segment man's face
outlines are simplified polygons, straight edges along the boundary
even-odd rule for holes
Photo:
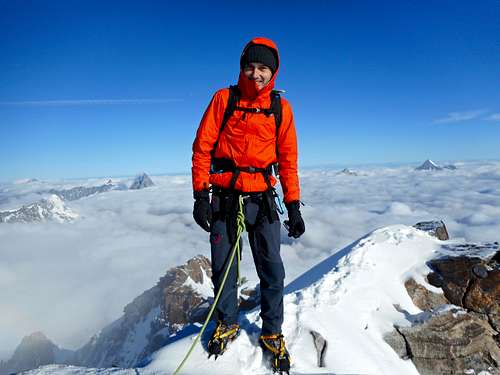
[[[250,80],[255,81],[259,90],[266,86],[272,78],[272,72],[270,68],[262,63],[253,62],[248,64],[244,67],[243,71],[246,77]]]

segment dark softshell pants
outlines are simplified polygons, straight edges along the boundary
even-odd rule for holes
[[[261,302],[262,334],[281,333],[281,327],[283,320],[283,294],[285,273],[280,253],[280,223],[277,213],[272,213],[275,218],[271,224],[266,212],[263,202],[263,194],[244,199],[244,206],[247,231],[254,261],[260,281]],[[213,195],[212,200],[212,207],[214,218],[211,228],[210,240],[211,248],[212,270],[213,274],[212,279],[215,289],[215,294],[219,290],[223,277],[226,265],[229,261],[232,248],[228,239],[226,222],[218,214],[224,197]],[[215,318],[227,324],[237,323],[238,304],[237,293],[237,262],[236,255],[215,311]],[[277,207],[273,206],[274,212]]]

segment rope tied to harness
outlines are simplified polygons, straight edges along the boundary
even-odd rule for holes
[[[242,195],[239,195],[238,211],[236,216],[237,232],[236,240],[224,273],[221,285],[215,297],[211,307],[203,325],[199,333],[196,337],[187,353],[172,375],[178,375],[192,353],[196,345],[199,341],[207,326],[212,316],[221,294],[236,254],[237,254],[238,272],[238,284],[240,284],[240,270],[239,270],[241,255],[240,241],[241,235],[245,229],[245,218],[243,210],[243,199]]]

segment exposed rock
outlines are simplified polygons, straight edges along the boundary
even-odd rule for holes
[[[185,266],[170,269],[164,277],[160,280],[160,284],[165,285],[163,288],[163,311],[170,324],[174,326],[182,326],[188,323],[197,322],[202,322],[204,315],[197,312],[203,305],[208,306],[208,298],[213,296],[211,280],[211,264],[209,259],[203,256],[199,256],[189,260]]]
[[[412,278],[409,278],[404,284],[406,289],[414,304],[419,308],[424,311],[433,310],[442,305],[448,303],[448,302],[444,295],[429,291],[428,289],[423,286],[419,284]]]
[[[432,160],[428,159],[423,164],[416,168],[416,170],[422,171],[423,170],[442,170],[442,167],[439,166],[435,163]]]
[[[443,221],[428,221],[424,222],[420,222],[414,225],[415,228],[429,233],[431,235],[438,238],[440,240],[449,240],[449,235],[446,227]]]
[[[465,370],[476,374],[484,370],[491,374],[497,374],[500,361],[499,329],[500,317],[500,275],[498,242],[482,244],[443,245],[441,251],[445,257],[429,260],[428,265],[433,271],[426,277],[430,284],[443,290],[444,295],[431,292],[411,278],[405,282],[405,287],[416,306],[425,311],[417,316],[411,316],[405,312],[408,320],[413,323],[411,327],[395,327],[394,331],[384,337],[386,341],[398,354],[401,358],[411,358],[420,374],[463,374]],[[450,309],[448,305],[444,305],[450,302],[458,307]],[[424,230],[435,227],[424,223]]]
[[[176,339],[175,335],[195,322],[203,322],[213,299],[213,286],[211,280],[211,260],[199,254],[183,265],[169,269],[153,288],[145,291],[124,308],[123,316],[107,326],[94,336],[81,348],[73,352],[62,361],[57,357],[46,363],[67,364],[92,367],[129,367],[140,366],[149,355],[160,348]],[[246,288],[240,292],[240,310],[252,309],[260,303],[260,297],[259,288]],[[27,365],[26,369],[35,368]],[[0,369],[4,369],[0,362]]]
[[[310,332],[313,338],[314,345],[317,352],[317,361],[318,367],[325,367],[324,357],[325,357],[328,344],[326,339],[324,339],[322,335],[319,333],[313,330],[310,331]]]
[[[95,336],[83,347],[77,351],[79,364],[91,367],[108,367],[115,366],[126,367],[137,366],[151,353],[168,343],[175,334],[191,323],[200,321],[204,318],[213,294],[210,277],[211,275],[210,260],[200,255],[189,260],[184,265],[169,269],[154,287],[144,292],[124,308],[124,315],[119,319],[108,326]]]
[[[146,173],[142,173],[135,178],[132,184],[129,189],[141,189],[149,187],[154,185],[153,181],[151,179]]]
[[[475,257],[460,256],[456,257],[449,257],[431,260],[428,265],[435,271],[427,276],[430,284],[442,288],[447,299],[454,304],[482,314],[486,314],[495,321],[498,321],[498,316],[500,316],[500,269],[496,267],[496,262],[493,257],[490,261]]]
[[[452,170],[456,170],[458,168],[454,165],[450,164],[448,165],[444,165],[443,168],[446,169]]]
[[[423,323],[410,327],[397,327],[391,334],[386,336],[386,340],[402,358],[411,358],[421,375],[454,374],[463,374],[465,370],[473,369],[477,372],[491,370],[497,368],[500,361],[500,349],[494,338],[496,333],[487,322],[463,311],[453,310],[434,315]]]
[[[72,351],[61,349],[59,348],[53,343],[41,332],[36,332],[28,336],[24,337],[11,358],[6,362],[0,363],[0,375],[5,375],[22,371],[36,368],[40,366],[57,362],[62,364],[71,362],[73,358],[74,354]]]
[[[344,168],[344,169],[338,172],[337,175],[342,175],[357,176],[358,174],[354,171],[351,170],[347,168]]]
[[[94,186],[88,187],[80,186],[69,189],[63,190],[51,189],[47,192],[54,194],[58,196],[62,199],[68,201],[72,201],[96,194],[102,193],[114,189],[114,185],[109,180],[107,183],[99,186]]]
[[[0,212],[0,223],[24,223],[41,222],[49,220],[60,222],[68,222],[76,219],[79,215],[67,207],[65,205],[61,198],[54,194],[47,198],[31,204],[22,206],[20,209]]]
[[[244,311],[250,310],[260,305],[260,289],[259,284],[254,288],[245,288],[240,291],[239,310]]]

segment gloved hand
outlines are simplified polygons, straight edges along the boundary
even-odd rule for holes
[[[193,195],[195,200],[194,205],[193,211],[193,215],[194,219],[198,225],[206,231],[210,233],[210,226],[212,218],[212,212],[209,199],[209,192],[205,190],[201,191],[194,191]]]
[[[300,212],[300,201],[294,201],[287,204],[286,205],[287,210],[289,219],[284,221],[284,223],[288,229],[288,237],[299,238],[305,231],[305,225]]]

